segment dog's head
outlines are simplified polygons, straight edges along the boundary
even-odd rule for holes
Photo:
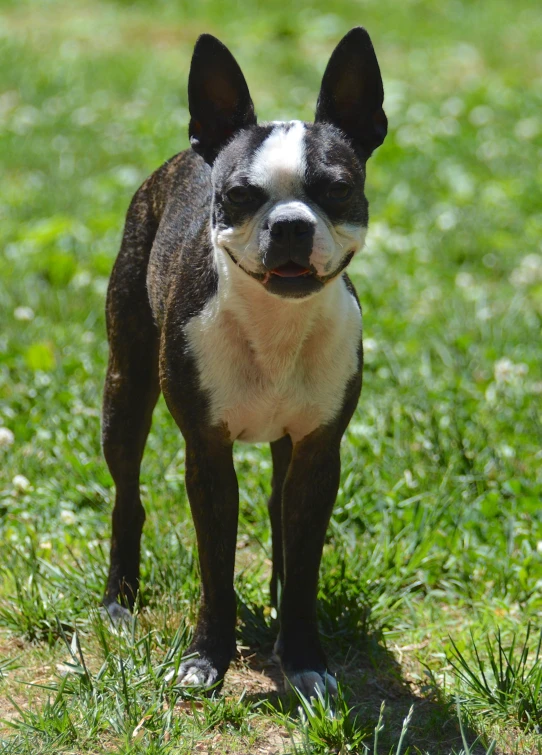
[[[313,124],[296,121],[257,124],[253,105],[244,76],[232,55],[222,43],[210,35],[201,35],[195,46],[189,79],[190,137],[192,146],[212,167],[213,194],[212,231],[215,248],[227,255],[247,274],[258,280],[269,293],[285,297],[302,298],[318,292],[347,266],[355,252],[363,246],[368,220],[368,205],[364,192],[366,160],[386,137],[387,120],[382,108],[384,93],[378,62],[369,36],[362,27],[351,29],[333,52],[324,74]]]

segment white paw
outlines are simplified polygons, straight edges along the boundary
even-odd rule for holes
[[[183,673],[180,672],[177,678],[177,684],[188,687],[191,686],[206,686],[208,677],[203,670],[193,667],[189,667],[183,671]]]
[[[218,680],[218,674],[215,668],[209,662],[202,659],[192,659],[181,664],[175,683],[177,685],[185,687],[198,687],[208,689],[214,686]]]
[[[327,672],[320,673],[312,670],[305,671],[292,674],[287,677],[287,683],[301,692],[306,698],[315,697],[318,689],[324,695],[327,693],[332,696],[337,695],[337,682],[335,677]]]

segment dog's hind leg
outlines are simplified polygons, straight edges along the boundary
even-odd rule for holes
[[[282,504],[284,483],[291,459],[292,453],[292,445],[291,438],[287,435],[271,444],[271,449],[273,464],[272,491],[268,503],[268,509],[271,523],[272,535],[272,573],[270,587],[271,602],[274,607],[278,608],[278,584],[284,585],[284,566],[282,524]]]
[[[104,454],[116,488],[115,503],[112,518],[112,532],[109,573],[103,603],[111,616],[117,620],[127,615],[126,607],[132,608],[138,591],[139,581],[140,539],[145,516],[139,493],[139,477],[141,461],[152,418],[152,413],[159,394],[158,361],[159,334],[152,315],[147,292],[146,281],[148,261],[156,229],[150,202],[144,186],[135,196],[128,212],[121,249],[111,276],[107,299],[107,326],[110,349],[104,395],[102,439]]]

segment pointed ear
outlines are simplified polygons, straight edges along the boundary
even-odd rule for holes
[[[375,52],[369,35],[363,27],[355,27],[340,42],[332,54],[324,74],[316,108],[315,121],[330,123],[336,126],[349,136],[356,146],[360,147],[368,156],[383,142],[387,132],[387,119],[382,107],[384,96],[382,80]]]
[[[232,135],[238,130],[256,123],[254,108],[245,79],[239,66],[230,52],[220,41],[211,35],[205,34],[198,38],[193,54],[188,84],[188,98],[190,115],[189,134],[191,145],[208,163],[212,164],[218,153]]]

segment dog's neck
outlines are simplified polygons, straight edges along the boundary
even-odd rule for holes
[[[298,356],[309,340],[316,335],[316,330],[332,317],[334,309],[341,310],[334,306],[340,293],[340,278],[329,282],[321,292],[303,299],[285,299],[274,296],[265,290],[261,283],[244,272],[222,249],[214,247],[214,255],[219,277],[217,304],[239,329],[250,345],[256,361],[266,373],[284,373],[296,368]]]

